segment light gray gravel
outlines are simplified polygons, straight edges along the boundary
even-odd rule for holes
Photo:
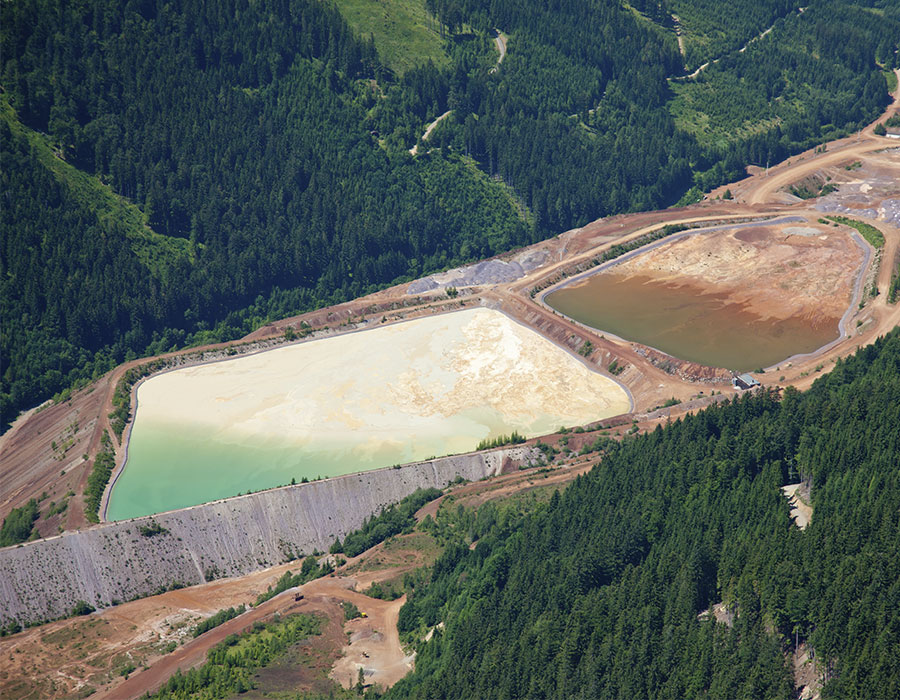
[[[494,259],[483,261],[467,266],[432,275],[412,282],[408,287],[407,294],[419,294],[439,288],[456,287],[456,288],[513,282],[543,264],[549,257],[546,250],[539,249],[526,251],[515,256],[509,261]]]
[[[113,523],[0,550],[0,626],[14,619],[23,625],[67,614],[79,599],[98,607],[150,594],[173,583],[195,585],[209,578],[244,575],[317,550],[327,551],[334,540],[361,526],[366,518],[420,488],[443,488],[458,475],[472,481],[500,473],[505,459],[521,464],[538,459],[540,452],[524,445],[486,452],[442,458],[396,468],[389,468],[272,490],[134,520]],[[139,531],[153,520],[166,531],[149,537]]]

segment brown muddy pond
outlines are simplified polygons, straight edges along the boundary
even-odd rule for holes
[[[632,276],[606,272],[588,277],[584,282],[555,291],[545,297],[546,303],[559,312],[591,327],[656,348],[673,356],[705,365],[743,371],[772,366],[795,354],[812,352],[838,337],[838,319],[825,319],[815,323],[803,318],[775,319],[763,318],[745,309],[745,305],[731,300],[728,293],[711,293],[689,284],[676,284],[643,276]]]

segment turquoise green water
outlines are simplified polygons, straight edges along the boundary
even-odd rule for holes
[[[547,433],[562,425],[576,425],[628,411],[629,400],[622,388],[590,370],[547,340],[494,311],[479,308],[333,337],[216,363],[187,367],[153,377],[140,385],[135,422],[130,436],[127,464],[114,485],[105,517],[114,521],[176,509],[272,487],[472,451],[481,440],[517,431],[527,437]]]
[[[376,444],[318,437],[315,441],[300,445],[254,436],[248,440],[236,438],[201,427],[184,426],[157,421],[139,421],[135,423],[129,444],[128,466],[116,482],[107,512],[107,520],[123,520],[191,506],[240,494],[289,484],[292,480],[326,478],[473,450],[477,443],[471,433],[481,427],[483,435],[491,437],[523,430],[523,425],[510,425],[509,421],[489,407],[478,407],[448,418],[441,431],[396,431],[392,438]],[[544,434],[559,427],[559,419],[542,416],[530,424],[524,432],[530,435]]]
[[[300,445],[267,440],[255,435],[252,444],[198,427],[138,421],[133,429],[129,446],[128,466],[116,482],[107,513],[108,520],[122,520],[190,506],[253,491],[285,485],[294,480],[325,478],[425,459],[432,456],[463,452],[473,449],[472,438],[466,435],[456,438],[452,435],[397,435],[397,440],[387,441],[377,446],[361,446],[351,442],[319,439],[313,444]],[[495,415],[491,423],[503,427],[503,420]]]

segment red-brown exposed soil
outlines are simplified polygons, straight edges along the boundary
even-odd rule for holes
[[[359,667],[365,667],[366,683],[388,687],[408,672],[412,662],[400,645],[396,630],[396,618],[404,599],[384,602],[362,594],[374,581],[399,583],[405,572],[432,563],[441,549],[427,534],[415,533],[396,537],[348,560],[335,575],[313,581],[300,588],[304,600],[295,601],[292,589],[195,639],[189,633],[194,624],[223,608],[249,603],[288,570],[297,570],[299,562],[284,564],[240,578],[225,579],[123,604],[85,617],[60,620],[0,640],[0,698],[70,698],[91,687],[100,691],[91,697],[118,700],[138,697],[161,686],[177,669],[184,671],[204,662],[208,650],[227,636],[248,629],[255,621],[296,612],[319,614],[326,619],[321,634],[298,646],[281,662],[258,674],[259,688],[278,689],[279,684],[294,683],[293,691],[329,692],[328,676],[348,687],[356,683]],[[491,500],[542,487],[564,485],[589,468],[587,461],[572,467],[543,472],[533,469],[506,475],[493,480],[457,486],[451,491],[456,502],[471,507]],[[352,601],[367,616],[345,624],[341,601]],[[421,508],[417,519],[436,514],[440,499]],[[118,673],[129,664],[136,667],[126,681]],[[170,642],[175,650],[165,653]]]
[[[69,401],[54,405],[47,405],[15,423],[11,429],[0,438],[0,464],[2,468],[2,489],[0,493],[0,518],[6,517],[11,509],[22,505],[32,498],[40,498],[45,492],[47,496],[40,504],[42,513],[47,513],[51,503],[68,502],[64,513],[38,521],[38,531],[43,537],[57,534],[58,530],[72,530],[88,524],[84,514],[82,495],[91,466],[85,455],[93,455],[99,446],[100,432],[96,429],[101,417],[104,395],[101,382],[76,392]],[[77,495],[66,499],[66,494],[71,491]]]

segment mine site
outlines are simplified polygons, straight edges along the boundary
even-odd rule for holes
[[[900,304],[888,297],[900,263],[900,146],[868,129],[717,189],[691,207],[609,217],[502,256],[383,290],[357,300],[268,324],[241,340],[131,361],[58,403],[49,402],[22,415],[0,439],[4,486],[0,518],[34,498],[53,507],[35,525],[40,539],[0,551],[1,622],[27,625],[63,616],[77,600],[99,609],[90,616],[61,619],[0,640],[0,694],[8,698],[63,697],[136,698],[159,687],[173,672],[198,666],[214,643],[279,613],[314,612],[322,617],[321,634],[295,648],[303,671],[266,669],[266,688],[319,691],[328,677],[350,689],[358,680],[389,688],[415,664],[396,631],[402,596],[388,601],[364,594],[374,585],[397,588],[404,575],[435,560],[441,545],[431,525],[451,522],[454,509],[501,502],[514,509],[521,499],[544,499],[603,459],[597,444],[654,428],[746,390],[734,378],[748,375],[762,388],[807,387],[833,364],[900,324]],[[365,519],[421,488],[448,489],[414,514],[426,528],[397,536],[353,556],[327,555],[330,544],[364,525]],[[105,450],[114,466],[102,500],[101,523],[91,523],[84,499],[94,458]],[[252,607],[253,602],[311,554],[329,575],[294,586]],[[252,606],[208,633],[192,637],[192,628],[221,609]],[[197,473],[175,494],[170,480],[190,469]],[[56,568],[73,556],[79,565],[70,576]],[[305,451],[321,456],[307,469],[296,455]],[[127,421],[117,426],[111,416],[124,403]],[[247,542],[224,547],[223,532]],[[389,357],[402,358],[395,372],[386,370]],[[213,465],[231,464],[213,480]],[[151,469],[164,461],[170,472]]]
[[[845,232],[836,232],[821,224],[810,226],[804,217],[787,217],[766,222],[717,227],[679,234],[659,242],[658,246],[593,274],[581,276],[542,295],[545,302],[554,309],[599,330],[605,330],[621,338],[634,339],[683,359],[738,370],[772,367],[793,355],[812,352],[840,336],[839,323],[852,301],[868,250]]]

